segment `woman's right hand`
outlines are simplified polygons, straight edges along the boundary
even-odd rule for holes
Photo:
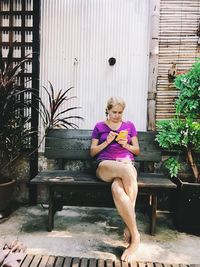
[[[93,138],[92,141],[90,149],[90,154],[92,157],[96,156],[99,152],[106,148],[115,138],[117,134],[116,132],[110,131],[108,135],[106,140],[100,144],[99,145],[99,140]]]
[[[106,140],[109,145],[115,138],[118,134],[116,132],[110,131],[108,135]]]

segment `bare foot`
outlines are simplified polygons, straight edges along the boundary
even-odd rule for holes
[[[125,227],[124,232],[124,238],[125,242],[129,243],[130,245],[131,241],[131,234],[128,228],[129,227]]]
[[[134,238],[135,239],[131,241],[130,245],[126,248],[121,257],[121,260],[127,262],[133,262],[131,261],[135,260],[135,256],[134,254],[138,247],[140,242],[140,236],[139,234]]]

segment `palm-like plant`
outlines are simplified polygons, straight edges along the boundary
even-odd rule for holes
[[[22,154],[22,150],[28,137],[32,135],[33,133],[30,128],[27,127],[30,120],[30,115],[25,115],[25,109],[30,108],[31,104],[31,99],[24,96],[28,93],[33,93],[33,89],[25,87],[20,78],[24,70],[24,63],[29,60],[28,56],[13,66],[13,45],[9,49],[8,55],[6,59],[3,59],[1,50],[0,53],[0,183],[6,173],[9,177],[10,172],[12,171],[12,167],[14,163]]]
[[[47,108],[40,98],[35,93],[35,89],[31,88],[27,88],[23,82],[20,82],[24,69],[24,63],[30,60],[27,55],[24,59],[20,61],[13,67],[13,46],[10,46],[7,58],[3,59],[1,50],[0,53],[0,183],[5,180],[5,176],[10,176],[15,162],[23,155],[23,150],[27,142],[36,132],[32,131],[30,125],[31,117],[31,113],[25,112],[29,109],[35,109],[31,97],[26,97],[29,95],[34,96],[39,103],[40,103],[38,112],[43,122],[45,133],[42,139],[43,140],[47,133],[54,128],[78,128],[77,124],[71,121],[71,119],[83,119],[82,117],[74,115],[70,115],[70,112],[79,108],[80,107],[68,107],[63,110],[60,110],[61,106],[65,103],[65,107],[71,99],[76,98],[75,96],[69,97],[68,94],[73,87],[68,88],[66,91],[60,90],[56,94],[52,84],[49,81],[50,87],[50,91],[45,87],[43,87],[47,94],[48,98],[48,104]]]
[[[63,103],[66,107],[69,101],[77,97],[75,96],[68,97],[68,93],[74,88],[72,87],[68,88],[65,92],[61,88],[56,95],[55,90],[51,82],[49,82],[50,92],[46,87],[42,86],[47,94],[48,98],[48,104],[47,108],[41,100],[40,102],[41,106],[40,113],[42,119],[46,135],[51,129],[56,128],[78,128],[77,124],[71,121],[71,119],[84,119],[80,116],[74,115],[69,115],[69,113],[73,110],[74,110],[81,108],[76,106],[74,107],[68,107],[63,110],[60,109]]]

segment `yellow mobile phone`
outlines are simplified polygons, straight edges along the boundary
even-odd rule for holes
[[[124,130],[120,131],[116,139],[116,141],[120,140],[121,139],[126,139],[128,134],[128,131],[127,130]]]

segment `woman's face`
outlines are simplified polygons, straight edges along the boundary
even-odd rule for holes
[[[122,120],[123,110],[122,106],[118,104],[119,105],[116,105],[109,110],[108,109],[108,113],[109,119],[113,122],[120,122]]]

